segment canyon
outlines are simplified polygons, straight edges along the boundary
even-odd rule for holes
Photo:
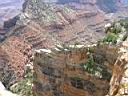
[[[122,70],[124,70],[124,65],[127,65],[127,50],[125,53],[121,53],[122,57],[124,56],[125,62],[119,57],[118,51],[121,48],[127,49],[126,45],[103,45],[92,47],[92,54],[94,58],[95,64],[102,71],[95,74],[91,74],[86,71],[83,66],[88,60],[88,54],[87,50],[89,45],[97,44],[101,40],[107,35],[105,26],[108,24],[112,25],[114,21],[115,23],[122,19],[128,19],[128,8],[127,1],[115,0],[52,0],[26,0],[18,2],[17,0],[10,0],[4,1],[0,0],[0,21],[1,19],[0,28],[0,79],[7,89],[11,90],[11,87],[19,81],[23,80],[26,66],[30,63],[32,63],[34,68],[33,71],[34,71],[33,78],[36,79],[32,82],[34,83],[33,92],[34,96],[104,96],[108,94],[108,96],[118,96],[118,94],[125,94],[119,91],[123,89],[121,84],[116,84],[115,82],[119,83],[126,76],[122,76]],[[77,48],[72,48],[66,49],[65,46],[68,45],[82,45],[87,47]],[[45,50],[49,52],[41,51],[41,49]],[[116,73],[117,69],[120,72]],[[59,44],[62,47],[58,47]],[[123,66],[119,65],[123,63]]]

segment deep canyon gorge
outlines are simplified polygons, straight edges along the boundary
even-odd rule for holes
[[[128,37],[128,0],[5,0],[7,1],[0,0],[0,67],[0,87],[2,91],[0,91],[0,96],[5,96],[6,92],[15,93],[12,96],[32,96],[128,96]],[[1,85],[2,83],[5,87],[5,88]]]

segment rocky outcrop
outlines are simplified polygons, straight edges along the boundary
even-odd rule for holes
[[[121,54],[118,58],[115,64],[114,65],[113,74],[110,84],[110,88],[109,95],[112,96],[124,96],[128,95],[128,66],[127,68],[128,64],[128,50],[127,52],[128,44],[128,40],[127,40],[125,41],[124,41],[121,48],[120,49],[120,54]]]
[[[94,47],[92,48],[93,52],[93,54],[96,66],[100,66],[96,68],[101,68],[102,72],[93,74],[90,73],[84,69],[83,65],[87,63],[88,57],[87,53],[87,49],[85,48],[76,49],[74,48],[70,50],[60,51],[51,50],[53,51],[47,51],[47,49],[41,49],[35,52],[34,59],[34,72],[35,70],[34,77],[34,89],[33,87],[34,96],[43,96],[41,95],[50,96],[64,96],[62,95],[71,96],[105,96],[108,92],[109,86],[109,82],[111,77],[112,71],[114,64],[113,62],[115,62],[117,58],[116,57],[117,53],[117,49],[113,47],[103,46],[99,46],[101,47]]]

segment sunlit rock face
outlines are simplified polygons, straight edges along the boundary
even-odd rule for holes
[[[35,69],[34,78],[34,89],[33,87],[34,96],[43,96],[41,95],[50,96],[64,96],[62,95],[69,96],[105,96],[108,92],[109,86],[109,82],[111,77],[111,73],[114,65],[113,65],[117,58],[116,56],[117,54],[117,49],[113,47],[103,46],[99,46],[101,47],[94,47],[92,48],[94,57],[96,63],[95,64],[99,66],[102,70],[103,67],[103,73],[101,73],[101,76],[97,74],[93,75],[84,70],[83,65],[84,64],[86,64],[88,56],[87,54],[87,50],[86,48],[72,49],[69,51],[59,51],[53,50],[48,53],[45,51],[40,49],[40,51],[36,51],[34,57],[34,71]],[[103,75],[104,73],[104,77]]]
[[[112,96],[124,96],[128,95],[128,49],[127,51],[128,47],[128,39],[122,43],[122,48],[121,46],[120,51],[121,57],[120,55],[114,65],[113,71],[113,75],[111,79],[110,86],[109,95]]]

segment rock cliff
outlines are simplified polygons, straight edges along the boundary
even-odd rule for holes
[[[74,47],[78,44],[82,44],[87,45],[95,43],[100,39],[101,39],[106,35],[104,27],[106,23],[110,24],[114,20],[121,18],[127,14],[127,7],[124,8],[122,4],[113,0],[112,1],[113,6],[109,10],[110,5],[106,4],[106,0],[99,0],[100,2],[96,0],[78,0],[80,3],[72,2],[68,2],[64,4],[63,5],[59,3],[55,4],[51,4],[45,3],[41,0],[25,0],[23,7],[22,13],[10,20],[5,22],[3,26],[7,29],[0,28],[0,65],[0,79],[6,86],[8,88],[15,83],[23,79],[25,71],[25,67],[27,63],[31,63],[32,58],[32,53],[34,53],[34,60],[33,64],[34,68],[34,82],[33,92],[35,96],[91,96],[104,96],[106,95],[115,96],[127,94],[127,86],[127,70],[125,70],[127,66],[127,51],[123,53],[118,53],[120,46],[112,45],[103,45],[92,47],[90,47],[91,51],[91,55],[90,56],[87,47],[80,48]],[[88,68],[88,63],[92,63],[93,61],[94,65],[89,66],[93,69],[89,69]],[[126,43],[123,43],[122,48],[127,50],[126,46],[127,47]],[[73,48],[69,46],[65,46],[65,44],[74,45]],[[56,49],[56,45],[64,45],[62,46]],[[115,10],[116,7],[119,7],[119,9]],[[116,13],[110,13],[114,11]],[[126,13],[121,15],[120,13]],[[98,4],[101,5],[103,6],[98,6]],[[95,69],[94,71],[91,70]]]
[[[63,43],[68,43],[73,44],[77,42],[81,42],[83,44],[91,44],[94,42],[95,42],[104,36],[105,34],[103,26],[105,25],[105,20],[106,18],[104,13],[97,10],[99,9],[95,6],[90,5],[90,7],[88,7],[93,9],[87,9],[88,5],[83,8],[87,10],[76,10],[68,6],[60,5],[55,5],[43,3],[41,0],[34,1],[28,0],[26,0],[23,6],[23,11],[20,16],[19,14],[19,19],[16,23],[16,25],[7,35],[6,33],[6,37],[8,37],[13,34],[13,35],[17,35],[24,38],[27,41],[34,47],[40,48],[47,47],[55,47],[53,46],[57,43],[65,44]],[[49,41],[49,45],[48,43]]]
[[[120,49],[120,54],[121,54],[118,58],[114,65],[113,71],[113,75],[111,79],[110,86],[111,84],[110,88],[109,93],[110,96],[124,96],[128,95],[128,66],[127,68],[128,64],[128,50],[127,52],[128,45],[128,41],[127,39],[124,43],[123,41],[122,47]]]
[[[95,64],[97,71],[96,70],[93,74],[91,73],[90,73],[84,69],[83,65],[87,63],[88,59],[88,57],[87,52],[88,52],[86,47],[84,48],[79,48],[81,49],[74,48],[70,50],[66,51],[59,51],[59,52],[54,50],[50,53],[46,53],[45,51],[37,51],[35,52],[34,61],[34,71],[35,69],[34,78],[34,89],[33,87],[34,96],[43,96],[41,95],[50,96],[64,96],[62,95],[71,96],[104,96],[108,93],[109,87],[109,82],[112,74],[112,70],[114,67],[114,62],[116,61],[117,57],[117,49],[116,47],[100,46],[98,47],[93,47],[92,50],[94,51],[92,51],[94,58]]]

